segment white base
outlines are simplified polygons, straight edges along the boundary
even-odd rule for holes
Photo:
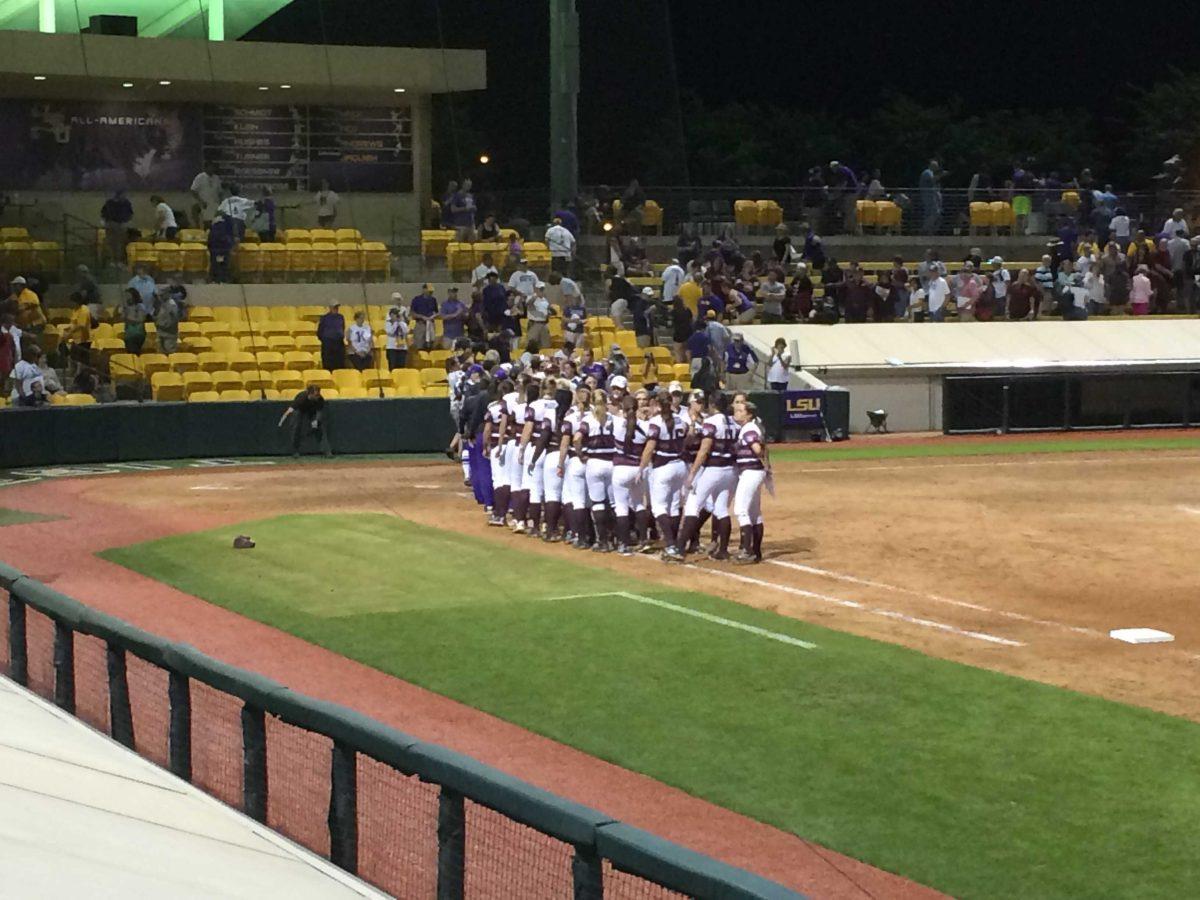
[[[1113,630],[1109,632],[1110,637],[1123,642],[1134,644],[1140,644],[1170,642],[1174,640],[1173,635],[1164,631],[1148,628],[1127,628]]]

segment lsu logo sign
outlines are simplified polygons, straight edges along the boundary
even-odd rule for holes
[[[824,397],[824,391],[787,391],[784,395],[783,424],[787,426],[807,428],[822,428]]]

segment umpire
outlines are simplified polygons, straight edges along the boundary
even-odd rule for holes
[[[299,458],[301,443],[306,435],[313,435],[326,458],[333,455],[327,436],[324,413],[325,402],[318,384],[309,384],[305,390],[298,393],[290,406],[284,413],[278,423],[280,428],[294,414],[296,418],[293,428],[292,445],[293,457]]]

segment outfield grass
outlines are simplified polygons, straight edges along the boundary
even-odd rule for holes
[[[1055,453],[1200,449],[1200,435],[1184,436],[1174,437],[1132,438],[1122,436],[1063,438],[1052,440],[1024,439],[1011,437],[989,441],[959,440],[949,437],[942,441],[914,444],[884,441],[846,445],[817,444],[810,447],[783,447],[770,449],[772,458],[778,460],[843,460],[1039,454]]]
[[[111,550],[102,555],[195,595],[699,796],[955,895],[969,897],[1180,897],[1192,895],[1200,877],[1200,724],[934,658],[702,595],[675,590],[590,568],[571,550],[548,556],[501,549],[489,541],[376,515],[282,517]],[[810,641],[817,649],[804,649],[603,592],[630,591]],[[244,531],[260,542],[254,551],[232,551],[231,538]]]

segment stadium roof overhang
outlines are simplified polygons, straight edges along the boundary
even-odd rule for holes
[[[0,28],[63,34],[78,33],[89,26],[90,18],[96,15],[134,16],[138,22],[138,34],[143,37],[167,37],[208,38],[212,40],[236,40],[289,4],[292,0],[0,0]]]
[[[86,34],[58,34],[0,30],[0,97],[221,103],[262,105],[279,104],[398,105],[409,96],[476,90],[486,88],[486,55],[483,51],[216,41],[165,38],[152,39]]]

